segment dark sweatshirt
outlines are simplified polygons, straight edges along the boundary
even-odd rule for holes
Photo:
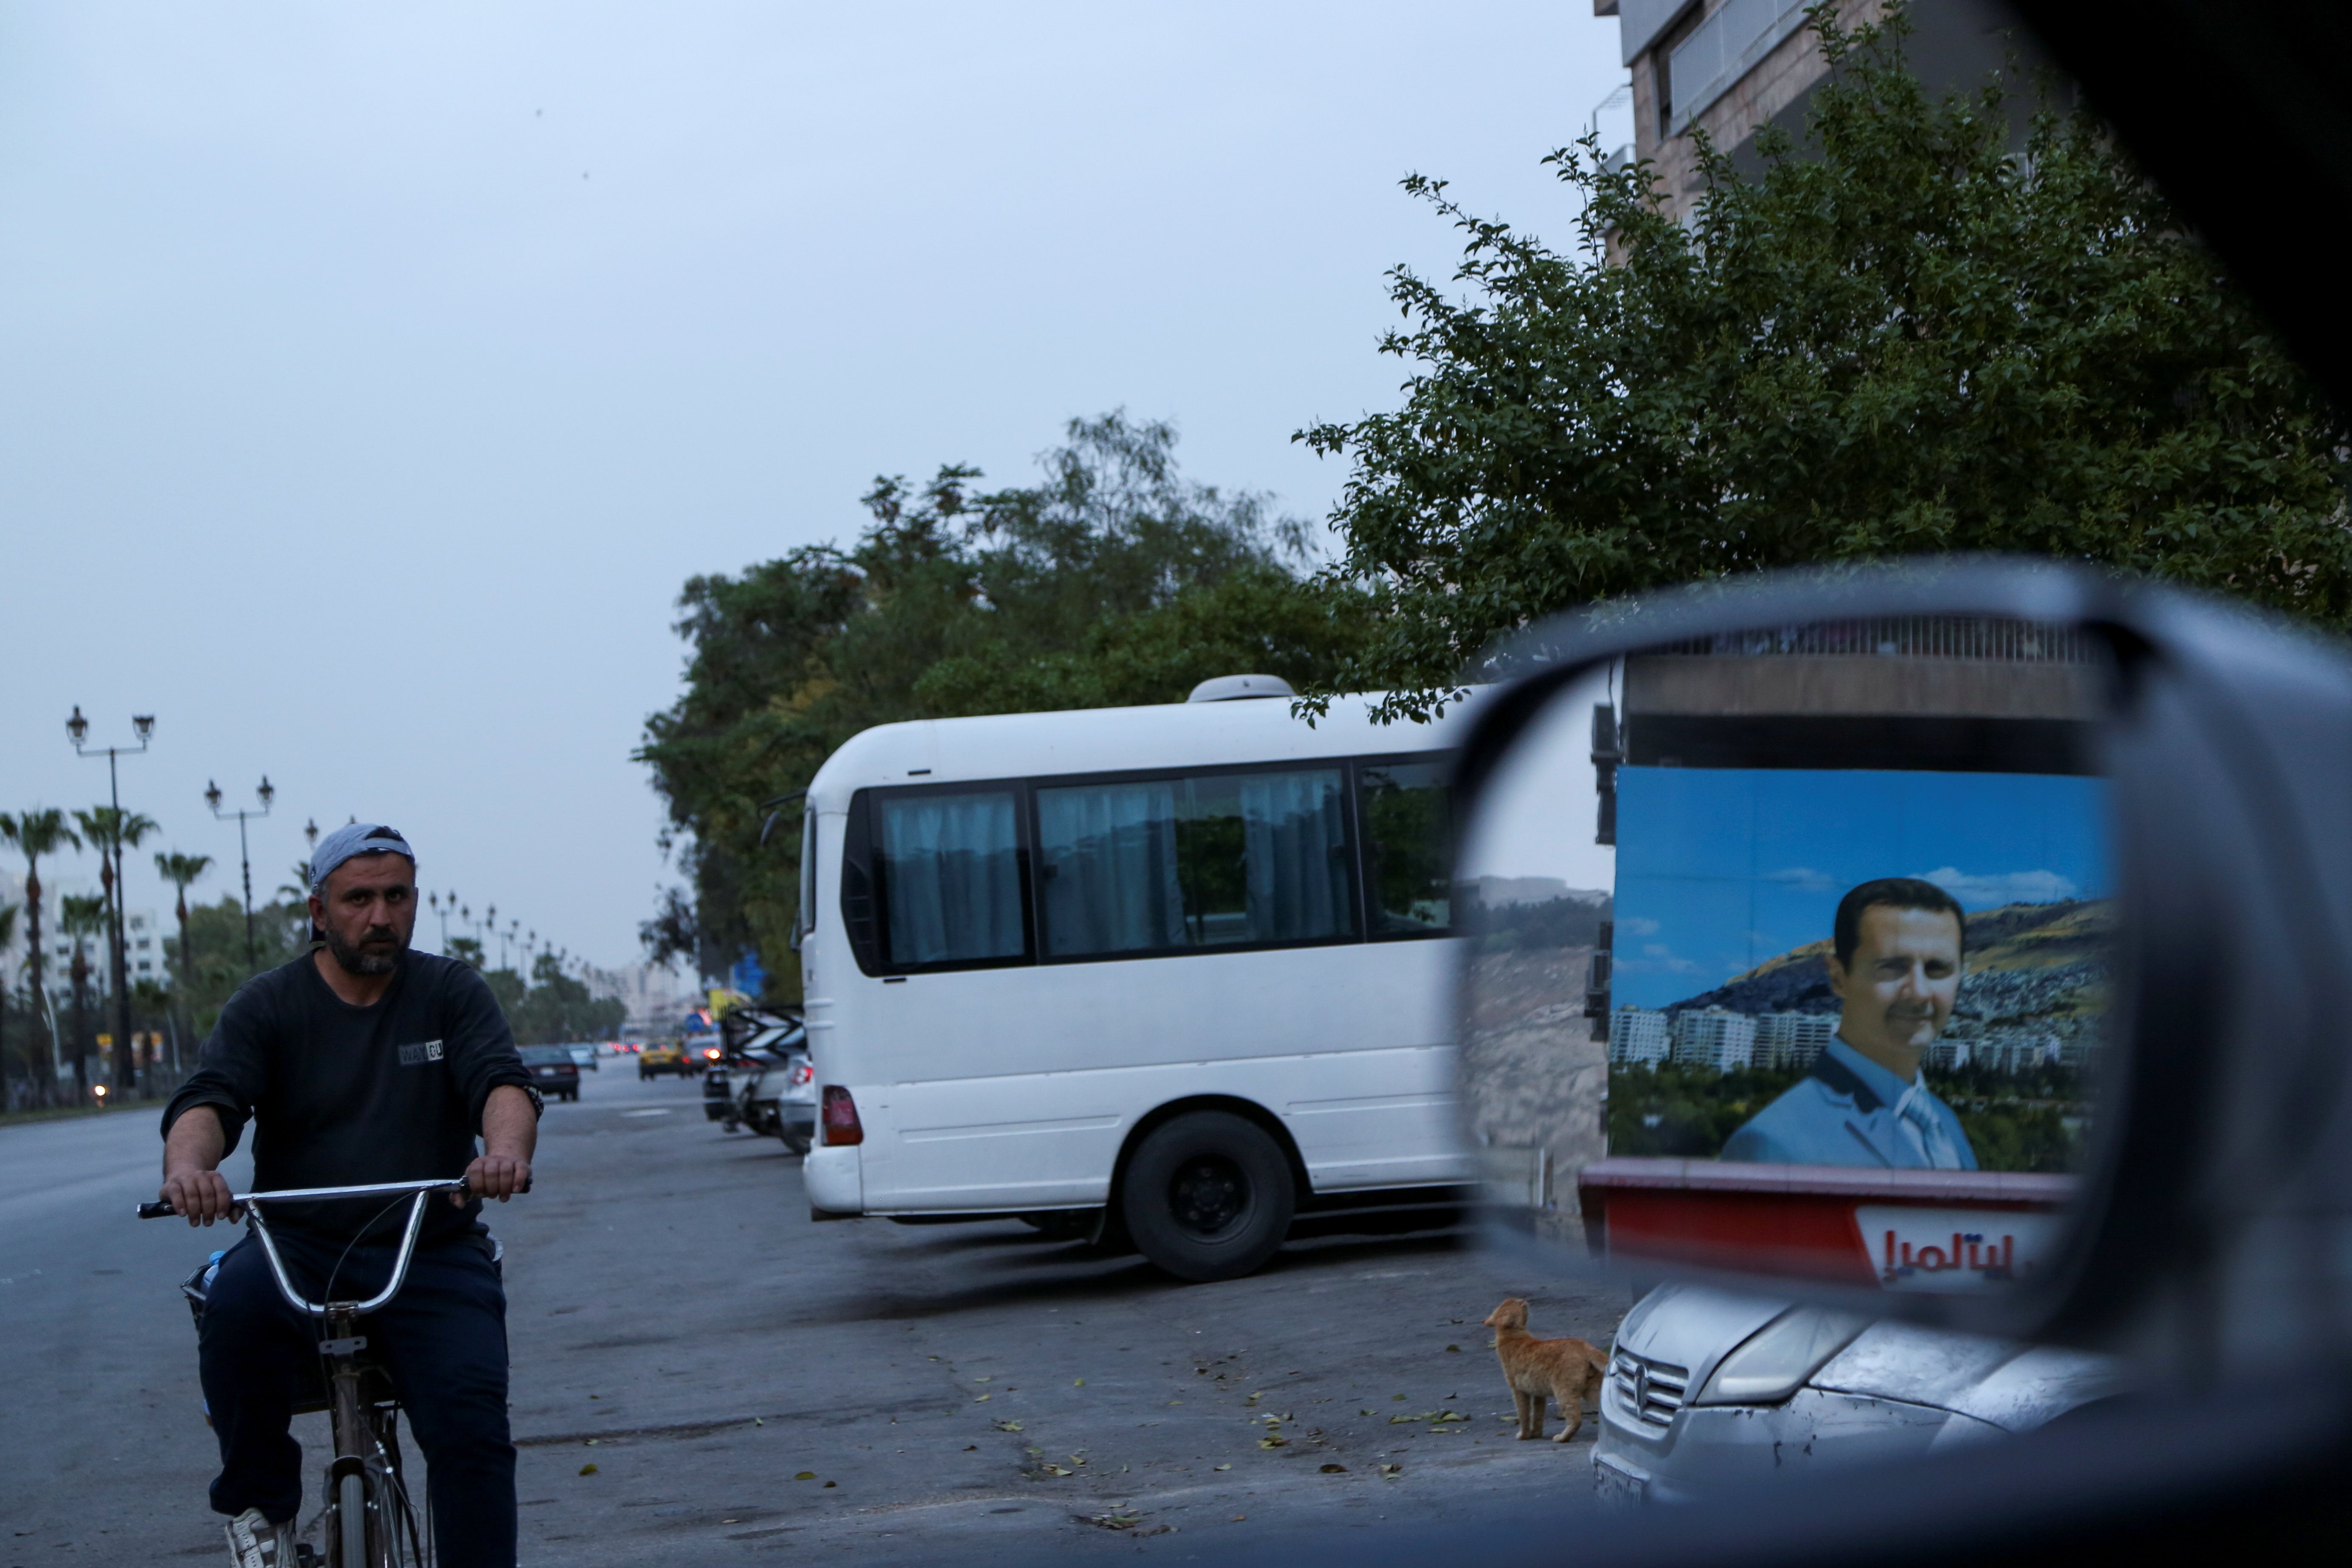
[[[334,994],[308,953],[247,982],[228,1002],[194,1073],[164,1110],[163,1132],[193,1105],[215,1106],[234,1150],[248,1120],[255,1121],[254,1180],[257,1192],[461,1176],[476,1154],[483,1109],[493,1087],[530,1085],[497,1000],[477,972],[454,959],[410,952],[383,1000],[369,1007],[352,1006]],[[335,1241],[396,1239],[408,1206],[405,1198],[278,1205],[266,1211],[271,1226]],[[462,1210],[436,1196],[428,1201],[425,1243],[442,1242],[473,1230],[481,1205],[470,1196]]]

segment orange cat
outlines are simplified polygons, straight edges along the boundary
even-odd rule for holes
[[[1576,1436],[1582,1422],[1582,1402],[1589,1397],[1597,1399],[1608,1363],[1602,1352],[1579,1338],[1538,1340],[1528,1331],[1528,1303],[1522,1298],[1506,1298],[1483,1323],[1496,1331],[1495,1347],[1517,1407],[1521,1440],[1543,1437],[1547,1398],[1558,1401],[1566,1426],[1553,1441],[1565,1444]]]

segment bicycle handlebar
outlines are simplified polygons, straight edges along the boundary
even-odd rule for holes
[[[362,1315],[379,1310],[401,1289],[422,1227],[425,1200],[436,1194],[467,1191],[464,1178],[444,1179],[232,1194],[233,1205],[245,1209],[283,1297],[299,1310],[318,1318],[338,1310]],[[286,1271],[257,1205],[270,1202],[302,1202],[360,1198],[386,1194],[409,1196],[409,1211],[391,1276],[383,1289],[364,1302],[310,1302],[295,1288]],[[175,1212],[168,1203],[152,1202],[138,1205],[139,1218],[170,1217]]]
[[[231,1203],[240,1207],[256,1203],[323,1201],[407,1194],[461,1191],[467,1189],[467,1181],[463,1177],[344,1186],[232,1194]],[[169,1217],[176,1212],[167,1203],[151,1202],[138,1205],[138,1218]]]

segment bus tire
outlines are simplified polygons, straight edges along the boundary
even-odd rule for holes
[[[1285,1239],[1296,1209],[1296,1187],[1288,1159],[1275,1139],[1253,1121],[1230,1112],[1200,1110],[1179,1116],[1149,1132],[1135,1151],[1122,1182],[1120,1213],[1130,1240],[1157,1267],[1182,1279],[1202,1282],[1242,1278],[1265,1265]]]

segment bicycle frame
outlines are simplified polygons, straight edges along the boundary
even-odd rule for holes
[[[439,1180],[232,1194],[233,1215],[240,1212],[258,1242],[281,1296],[299,1311],[324,1322],[320,1350],[327,1363],[335,1454],[329,1469],[324,1517],[331,1568],[397,1568],[405,1560],[397,1538],[404,1524],[417,1559],[429,1563],[431,1551],[406,1504],[392,1424],[395,1416],[365,1398],[362,1392],[364,1336],[356,1333],[357,1320],[385,1306],[403,1288],[423,1226],[425,1203],[437,1194],[467,1191],[464,1179]],[[364,1300],[310,1301],[294,1286],[261,1212],[263,1204],[348,1199],[409,1194],[409,1210],[390,1276],[382,1289]],[[167,1204],[141,1204],[140,1217],[161,1217],[173,1212]]]

